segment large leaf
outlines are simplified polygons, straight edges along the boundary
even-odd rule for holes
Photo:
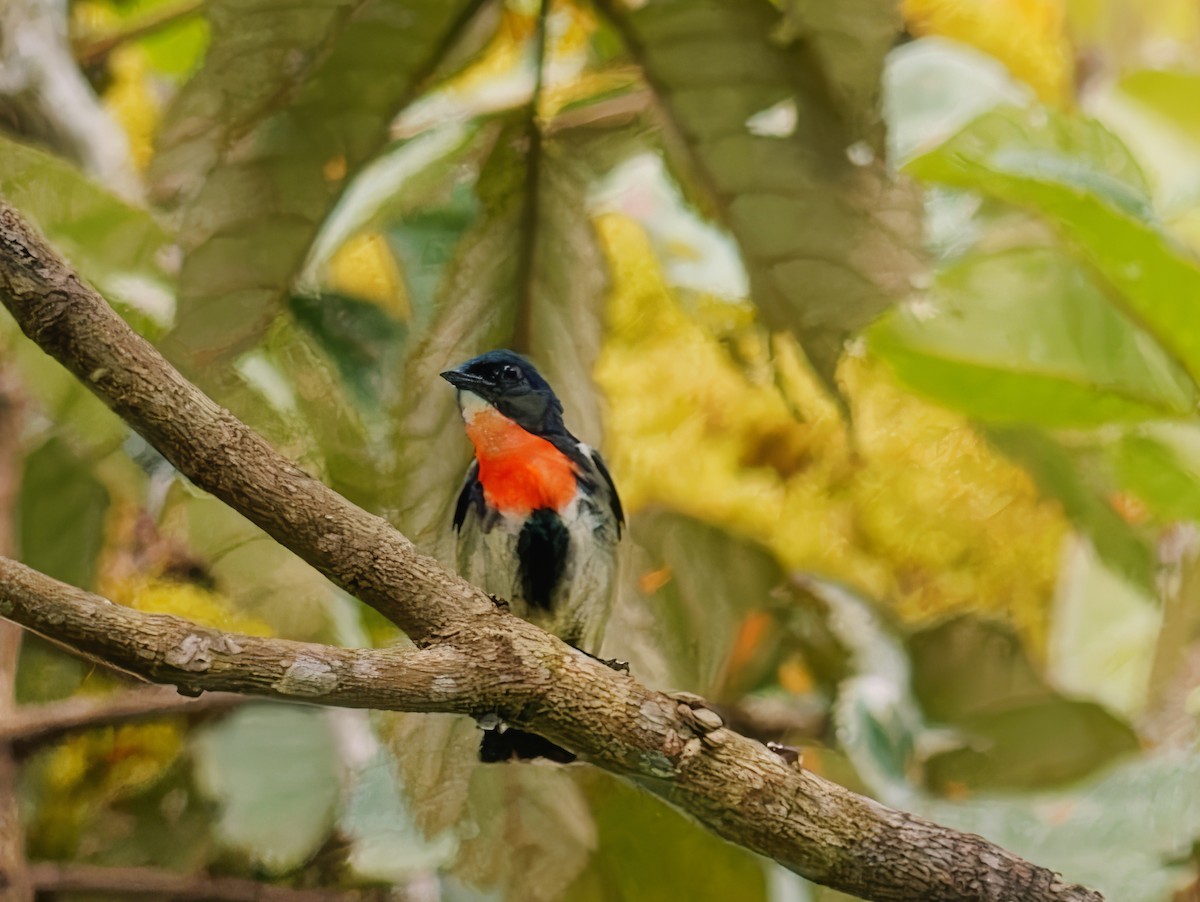
[[[1138,586],[1149,589],[1153,587],[1154,556],[1149,537],[1129,524],[1108,502],[1115,488],[1110,484],[1104,467],[1081,449],[1073,453],[1050,436],[1032,429],[996,428],[988,431],[989,438],[1006,454],[1025,466],[1046,495],[1058,500],[1074,525],[1087,536],[1105,561],[1123,576]]]
[[[380,717],[386,743],[396,756],[411,817],[436,849],[448,860],[445,867],[474,884],[500,892],[500,898],[542,900],[562,898],[561,892],[579,875],[596,843],[595,830],[587,803],[578,784],[579,770],[541,762],[481,766],[477,758],[482,733],[469,717],[405,714]]]
[[[84,176],[76,167],[58,157],[0,136],[0,193],[39,227],[84,278],[93,284],[110,301],[124,308],[123,313],[133,309],[146,318],[134,325],[167,325],[173,312],[173,284],[162,266],[168,236],[150,214],[126,203]]]
[[[385,144],[391,119],[433,70],[461,24],[480,4],[480,0],[328,0],[300,6],[279,0],[219,0],[207,5],[214,39],[204,68],[179,94],[166,119],[151,176],[160,195],[180,205],[180,236],[186,255],[180,277],[180,308],[170,348],[189,361],[246,350],[278,311],[320,225],[346,184],[346,179]]]
[[[21,560],[29,566],[67,583],[86,588],[92,584],[98,555],[103,543],[103,528],[109,501],[108,492],[92,473],[85,462],[79,459],[59,440],[52,438],[26,458],[17,510],[19,525],[18,537]]]
[[[1139,432],[1124,435],[1106,448],[1111,456],[1116,477],[1122,488],[1135,494],[1164,522],[1184,520],[1200,523],[1200,432],[1190,424],[1152,424]]]
[[[1104,294],[1077,264],[1053,249],[1039,248],[970,256],[941,271],[929,299],[900,309],[871,331],[871,346],[890,362],[902,380],[915,389],[972,416],[995,422],[1016,422],[1059,427],[1096,425],[1114,421],[1189,416],[1196,407],[1196,392],[1190,380],[1149,337],[1108,304]]]
[[[1200,379],[1200,263],[1161,232],[1154,218],[1144,177],[1121,141],[1096,123],[1040,108],[1026,109],[1001,108],[984,115],[937,149],[909,163],[909,170],[927,180],[971,188],[1003,200],[1030,207],[1049,218],[1071,242],[1083,259],[1112,286],[1110,297],[1154,337],[1194,379]]]
[[[1131,719],[1143,714],[1157,657],[1163,653],[1159,643],[1164,640],[1163,600],[1145,587],[1134,585],[1104,564],[1089,543],[1078,540],[1064,557],[1063,570],[1054,604],[1047,653],[1046,669],[1057,688],[1078,698],[1095,700]],[[1188,640],[1181,634],[1180,643]],[[1168,598],[1167,607],[1175,600]]]
[[[898,165],[940,144],[979,115],[1000,104],[1017,104],[1030,101],[1033,93],[1027,86],[1017,81],[999,60],[965,44],[938,37],[922,37],[894,48],[888,56],[884,79],[884,104],[892,163]]]
[[[664,0],[619,8],[614,2],[600,4],[617,26],[673,124],[676,144],[686,148],[681,163],[716,207],[740,245],[750,274],[752,294],[770,326],[794,330],[814,366],[830,385],[845,340],[896,298],[906,294],[918,265],[917,195],[907,187],[892,182],[880,158],[884,152],[876,85],[889,30],[898,27],[895,4],[883,1],[793,7],[781,41],[779,12],[764,0]],[[829,51],[838,46],[836,65]]]
[[[270,874],[283,874],[303,864],[317,849],[331,830],[339,789],[339,770],[336,746],[323,711],[299,707],[257,705],[243,708],[200,735],[195,742],[196,775],[200,787],[221,806],[216,825],[221,841]]]
[[[963,732],[965,746],[932,756],[925,764],[926,778],[934,788],[1015,788],[1054,785],[1083,777],[1117,758],[1137,751],[1140,745],[1132,729],[1097,704],[1064,698],[1048,686],[1033,668],[1017,636],[1002,626],[962,617],[917,634],[909,642],[913,668],[913,688],[928,715]]]
[[[1195,842],[1200,841],[1200,759],[1193,754],[1165,755],[1130,761],[1103,775],[1064,791],[1008,798],[986,798],[962,803],[930,802],[920,806],[920,813],[942,824],[983,835],[1015,853],[1061,872],[1068,881],[1081,881],[1101,891],[1105,898],[1125,902],[1169,902],[1192,868],[1187,864]]]
[[[761,860],[736,845],[725,842],[654,797],[598,770],[589,770],[582,782],[597,822],[599,846],[588,867],[564,897],[579,902],[605,902],[621,898],[641,902],[672,902],[679,899],[748,901],[776,898],[768,893]]]
[[[290,298],[289,309],[296,322],[312,336],[336,367],[347,388],[359,404],[370,409],[378,408],[388,389],[387,378],[395,372],[391,358],[401,349],[405,336],[404,324],[373,303],[355,298],[327,293],[320,295],[297,295]]]
[[[622,560],[622,591],[604,647],[605,655],[629,661],[639,677],[653,685],[708,694],[717,688],[731,651],[745,614],[773,606],[772,592],[784,582],[783,570],[770,554],[756,544],[680,514],[663,510],[652,510],[637,514],[631,521]]]
[[[397,883],[440,866],[453,857],[457,843],[452,835],[444,834],[432,841],[426,839],[415,821],[397,774],[395,759],[384,749],[380,749],[356,776],[355,784],[339,822],[339,830],[352,845],[348,863],[355,876],[365,880]]]

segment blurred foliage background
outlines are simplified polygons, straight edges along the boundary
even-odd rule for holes
[[[1200,7],[1190,0],[843,0],[642,0],[308,0],[7,0],[0,24],[0,187],[141,332],[206,390],[329,484],[440,554],[468,449],[439,371],[483,349],[509,345],[533,356],[563,397],[573,431],[606,451],[630,516],[621,596],[606,648],[652,685],[704,693],[749,734],[802,747],[805,766],[888,803],[985,836],[1124,902],[1195,900],[1200,832],[1200,418]],[[30,859],[242,875],[294,887],[386,888],[381,899],[723,899],[819,902],[842,898],[710,836],[649,795],[586,767],[476,767],[471,722],[253,704],[223,714],[137,721],[16,746]],[[1,366],[22,408],[12,520],[24,562],[119,602],[248,632],[354,645],[398,641],[389,627],[187,481],[0,317]],[[18,703],[35,707],[73,696],[120,698],[127,683],[26,636],[15,677]]]

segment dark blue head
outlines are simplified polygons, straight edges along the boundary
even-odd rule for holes
[[[460,406],[463,401],[462,392],[470,392],[493,406],[500,412],[528,431],[542,435],[564,431],[561,404],[551,388],[531,362],[510,350],[494,350],[472,358],[459,366],[440,375],[458,389]]]

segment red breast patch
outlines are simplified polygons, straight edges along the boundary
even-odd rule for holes
[[[534,510],[546,508],[562,511],[574,497],[577,489],[574,468],[569,458],[548,441],[527,431],[493,408],[477,411],[466,423],[466,433],[474,446],[479,467],[479,477],[487,504],[503,513],[525,515]]]

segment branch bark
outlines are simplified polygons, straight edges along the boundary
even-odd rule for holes
[[[283,458],[255,433],[188,383],[70,270],[13,209],[0,203],[0,296],[27,335],[73,372],[196,484],[216,495],[318,569],[405,629],[418,645],[417,650],[376,652],[287,643],[289,664],[268,654],[281,640],[234,639],[235,650],[210,629],[151,615],[144,644],[109,630],[128,626],[115,607],[11,564],[5,564],[0,616],[17,619],[92,656],[130,655],[124,666],[147,677],[188,687],[270,692],[295,681],[307,701],[350,704],[346,680],[363,676],[363,703],[479,714],[494,711],[516,726],[534,730],[613,772],[651,779],[665,797],[729,840],[767,856],[817,882],[873,900],[1025,902],[1096,902],[1103,897],[983,840],[886,807],[784,762],[760,744],[696,716],[692,708],[611,669],[502,609],[482,593],[423,555],[384,521],[357,508]],[[402,663],[385,673],[364,673],[362,661],[396,654]],[[80,622],[64,616],[74,606],[85,606],[92,616]]]

